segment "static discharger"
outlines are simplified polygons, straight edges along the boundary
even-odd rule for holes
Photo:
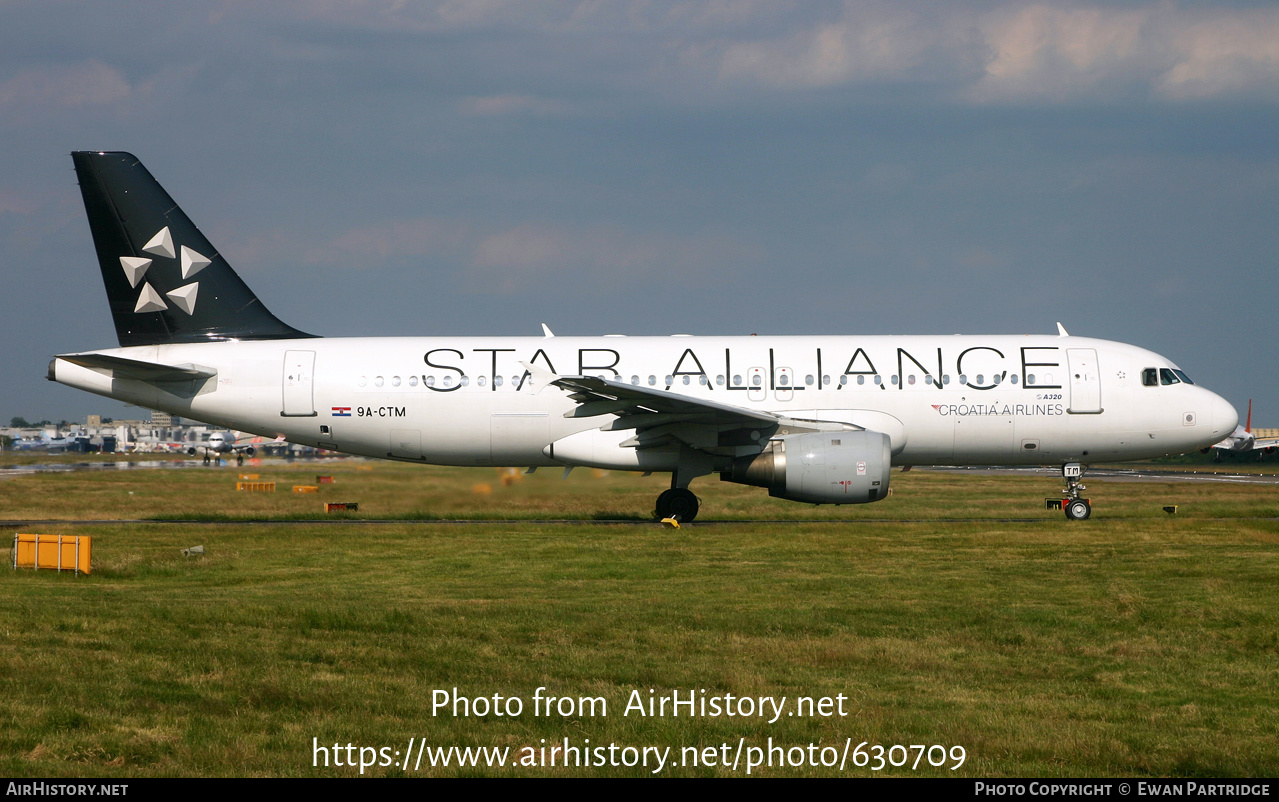
[[[237,491],[256,492],[276,492],[276,482],[241,481],[237,483]]]
[[[63,570],[73,570],[78,573],[89,574],[91,570],[91,536],[69,536],[49,534],[19,533],[14,535],[14,543],[12,551],[12,565],[14,569],[23,568]]]

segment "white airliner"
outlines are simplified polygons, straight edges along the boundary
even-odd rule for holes
[[[892,465],[1060,465],[1068,485],[1059,501],[1069,519],[1089,518],[1090,501],[1080,495],[1082,465],[1184,453],[1217,443],[1237,426],[1237,412],[1223,398],[1194,384],[1171,360],[1133,345],[1066,335],[958,336],[554,337],[547,328],[541,337],[320,338],[295,330],[272,315],[135,157],[125,153],[76,152],[73,157],[121,347],[57,356],[49,366],[48,379],[144,407],[323,449],[402,461],[464,466],[579,466],[672,474],[671,487],[657,499],[657,516],[692,520],[700,505],[688,485],[697,477],[717,473],[723,480],[766,487],[775,497],[817,504],[856,504],[885,499]]]
[[[223,455],[236,454],[237,463],[242,465],[244,456],[254,456],[256,449],[251,445],[237,445],[238,439],[232,431],[217,431],[210,434],[208,440],[200,445],[188,447],[187,453],[193,457],[201,450],[203,450],[204,463],[210,463],[212,454]]]
[[[1257,459],[1260,460],[1279,449],[1279,438],[1270,437],[1264,438],[1259,438],[1251,431],[1251,411],[1252,403],[1250,398],[1247,413],[1246,424],[1242,426],[1237,426],[1235,430],[1220,442],[1211,447],[1215,461],[1220,461],[1222,453],[1242,454],[1247,453],[1255,454]],[[1204,449],[1205,453],[1210,449]]]

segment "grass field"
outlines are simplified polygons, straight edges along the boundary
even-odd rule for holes
[[[140,519],[142,524],[45,524],[43,532],[94,536],[92,576],[4,570],[0,583],[0,773],[35,776],[305,776],[359,774],[353,767],[313,767],[313,742],[406,750],[411,737],[438,746],[521,748],[556,744],[672,747],[664,775],[742,775],[746,767],[676,766],[683,747],[755,746],[940,745],[966,750],[961,768],[845,768],[844,775],[1001,776],[1274,776],[1279,773],[1279,487],[1089,481],[1095,518],[1075,523],[1041,507],[1060,487],[1056,478],[894,472],[892,498],[871,506],[820,508],[770,500],[764,491],[699,479],[703,518],[677,531],[643,521],[666,478],[577,471],[565,482],[555,470],[504,481],[498,473],[346,461],[242,468],[278,485],[275,494],[237,493],[235,468],[104,470],[23,476],[0,481],[0,519]],[[632,692],[752,696],[845,697],[846,716],[623,716]],[[468,697],[516,696],[526,705],[520,717],[432,715],[432,690],[455,688]],[[429,768],[425,763],[408,775],[645,775],[655,768]],[[605,698],[608,715],[531,715],[537,688],[547,695]],[[763,776],[833,775],[836,768],[774,765],[753,770]],[[324,501],[359,501],[360,512],[337,522],[321,510]],[[289,493],[322,473],[336,477],[317,494]],[[179,550],[199,543],[207,556],[184,559]],[[365,775],[403,774],[397,766],[372,766]]]

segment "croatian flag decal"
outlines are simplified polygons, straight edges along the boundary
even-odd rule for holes
[[[331,408],[332,410],[332,416],[339,417],[347,417],[351,416],[351,407],[347,406],[335,406]]]

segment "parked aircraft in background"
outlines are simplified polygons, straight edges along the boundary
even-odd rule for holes
[[[1252,400],[1249,399],[1248,411],[1245,425],[1236,427],[1234,431],[1220,442],[1211,447],[1215,461],[1220,461],[1223,453],[1242,454],[1254,454],[1259,461],[1266,456],[1275,452],[1279,445],[1279,438],[1272,437],[1264,438],[1256,438],[1251,429],[1251,414]],[[1208,449],[1203,450],[1206,454]]]
[[[238,438],[232,431],[218,431],[210,434],[208,441],[196,446],[192,446],[187,449],[188,455],[195,456],[202,448],[204,463],[209,463],[212,455],[225,455],[236,454],[237,464],[242,465],[244,456],[252,456],[256,453],[253,445],[237,445]]]
[[[671,487],[657,498],[657,516],[691,520],[700,506],[688,485],[700,475],[764,487],[775,497],[817,504],[863,504],[887,497],[891,466],[1059,464],[1068,485],[1059,501],[1069,519],[1088,518],[1092,509],[1079,481],[1085,464],[1180,454],[1217,443],[1238,424],[1237,412],[1223,398],[1193,383],[1171,360],[1136,346],[1068,335],[1059,325],[1058,335],[906,336],[584,337],[467,337],[319,338],[294,329],[274,317],[135,157],[126,153],[77,152],[73,157],[121,347],[56,356],[47,378],[84,390],[188,418],[340,452],[412,462],[469,466],[580,466],[672,474]]]

